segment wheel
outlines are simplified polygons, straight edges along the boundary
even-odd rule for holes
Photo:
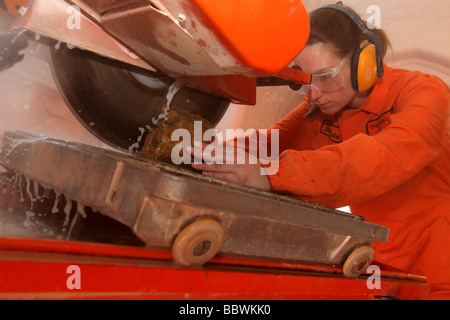
[[[366,271],[366,270],[370,265],[372,261],[374,256],[374,252],[372,248],[367,246],[363,246],[353,251],[350,255],[346,260],[343,267],[343,272],[346,277],[351,278],[356,278],[361,274]]]
[[[172,253],[174,261],[179,264],[187,266],[198,265],[202,265],[208,261],[218,253],[222,245],[224,237],[224,230],[220,223],[213,220],[208,219],[195,222],[188,226],[180,232],[176,238],[172,247]]]

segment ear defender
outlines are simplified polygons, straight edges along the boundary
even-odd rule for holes
[[[353,89],[358,92],[363,92],[368,90],[373,87],[378,79],[384,76],[383,54],[381,41],[375,33],[367,27],[365,23],[355,11],[339,3],[337,4],[326,5],[317,9],[331,9],[339,11],[353,21],[361,31],[370,41],[367,40],[362,42],[353,55],[351,65],[351,78]]]
[[[356,49],[352,59],[351,72],[352,76],[351,77],[352,85],[355,91],[359,92],[363,92],[368,90],[373,87],[378,79],[377,60],[377,56],[376,49],[375,45],[370,43],[366,40],[361,43],[360,47]]]

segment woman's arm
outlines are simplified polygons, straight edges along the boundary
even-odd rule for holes
[[[443,140],[448,138],[446,131],[450,98],[448,89],[441,81],[430,78],[428,82],[423,81],[402,91],[396,102],[395,112],[391,119],[391,124],[375,136],[360,134],[340,144],[330,145],[314,151],[297,151],[289,150],[281,154],[278,174],[269,177],[273,191],[293,194],[298,198],[336,208],[369,200],[389,191],[410,179],[434,160],[443,151]]]

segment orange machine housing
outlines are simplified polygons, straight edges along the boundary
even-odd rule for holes
[[[184,6],[187,11],[200,18],[209,29],[213,31],[223,42],[226,46],[244,66],[267,74],[277,74],[287,66],[302,51],[308,39],[310,28],[308,14],[301,1],[279,0],[254,0],[251,5],[242,5],[242,0],[218,0],[214,1],[206,0],[185,0]]]
[[[14,15],[16,16],[20,15],[18,13],[18,8],[19,8],[25,4],[26,0],[5,0],[5,3],[9,12]]]

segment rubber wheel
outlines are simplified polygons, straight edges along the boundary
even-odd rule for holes
[[[374,255],[374,251],[371,247],[363,246],[353,251],[350,255],[346,260],[343,267],[343,272],[345,277],[351,278],[355,278],[365,272],[372,262]]]
[[[172,253],[174,261],[178,264],[186,266],[198,266],[207,262],[218,253],[222,245],[224,237],[224,230],[220,223],[213,220],[207,219],[195,222],[188,226],[180,232],[176,238],[172,247]]]

